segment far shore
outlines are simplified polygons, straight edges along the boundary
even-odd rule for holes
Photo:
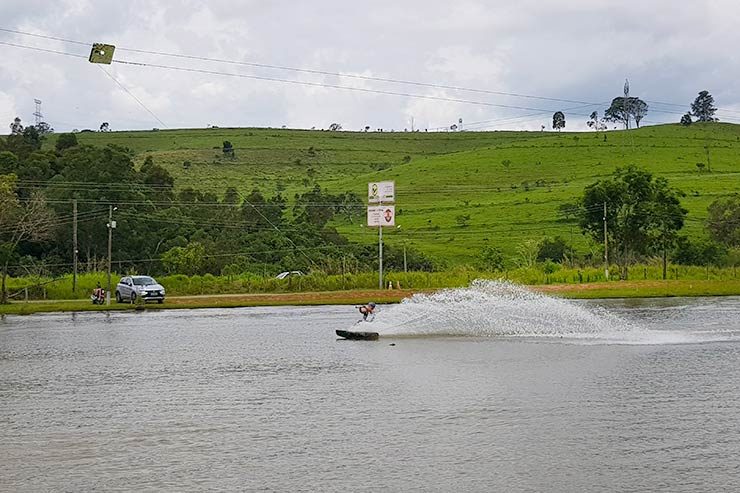
[[[258,306],[353,305],[364,304],[371,300],[381,304],[398,303],[414,294],[433,291],[415,290],[351,290],[346,291],[273,293],[178,296],[169,297],[164,304],[147,304],[146,307],[112,302],[110,306],[94,306],[87,300],[70,300],[18,301],[0,306],[0,314],[28,314],[44,312],[72,312],[83,311],[185,309],[209,308],[250,307]],[[619,281],[578,284],[559,284],[526,286],[531,290],[562,298],[581,299],[685,297],[740,295],[740,281],[694,280],[677,280],[651,281]]]

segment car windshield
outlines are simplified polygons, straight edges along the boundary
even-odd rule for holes
[[[134,285],[138,285],[143,286],[149,285],[156,284],[156,283],[153,278],[149,277],[135,277],[137,278],[132,278],[133,282]]]

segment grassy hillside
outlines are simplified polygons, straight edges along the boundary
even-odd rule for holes
[[[525,239],[559,235],[572,240],[582,252],[588,250],[588,243],[573,226],[558,220],[557,206],[575,201],[587,184],[611,174],[618,165],[635,164],[668,179],[671,184],[685,192],[684,205],[690,212],[685,230],[693,234],[701,233],[707,205],[720,196],[740,191],[740,126],[728,124],[693,125],[687,128],[676,125],[655,126],[626,132],[584,133],[498,132],[442,133],[365,133],[304,131],[269,129],[217,129],[77,134],[80,142],[98,145],[116,143],[133,149],[140,164],[149,154],[176,177],[178,187],[191,186],[221,194],[227,185],[247,192],[256,186],[268,194],[281,189],[288,197],[317,183],[332,191],[352,190],[364,197],[367,181],[395,179],[399,228],[384,235],[390,244],[407,244],[433,256],[453,262],[469,262],[485,244],[500,246],[510,256]],[[356,224],[338,224],[340,230],[356,241],[375,242],[377,232]],[[235,160],[224,159],[220,148],[224,139],[231,141],[237,151]],[[183,161],[191,161],[190,169],[183,169]],[[706,165],[702,172],[696,163]]]

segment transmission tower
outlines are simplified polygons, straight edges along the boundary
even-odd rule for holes
[[[625,79],[624,90],[624,110],[626,122],[626,129],[629,130],[630,120],[630,116],[628,108],[629,94],[630,88],[628,79]]]
[[[38,99],[34,99],[35,105],[35,111],[33,114],[35,118],[35,125],[38,129],[38,125],[42,122],[43,122],[43,115],[41,111],[41,105],[42,101]]]

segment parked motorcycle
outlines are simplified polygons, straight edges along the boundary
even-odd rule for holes
[[[100,290],[96,290],[91,296],[91,301],[93,305],[101,305],[105,304],[105,290],[101,289]]]

